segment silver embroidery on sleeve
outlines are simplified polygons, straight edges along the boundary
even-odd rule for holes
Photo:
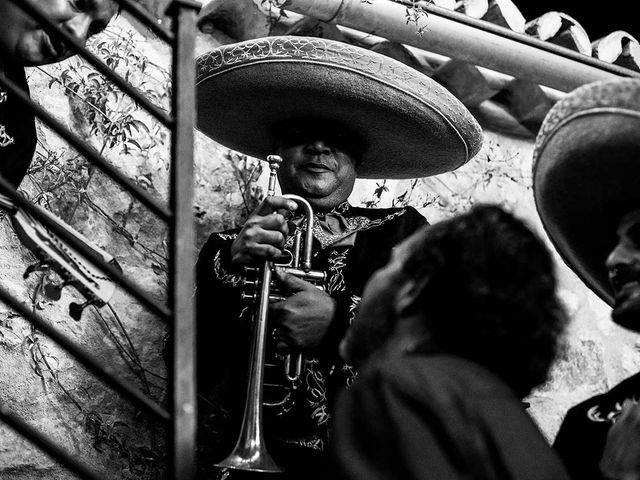
[[[349,249],[345,249],[343,250],[335,250],[331,251],[328,261],[328,277],[326,285],[326,292],[330,295],[338,291],[344,291],[346,287],[344,277],[342,271],[346,265],[346,259]]]
[[[350,326],[355,319],[356,311],[361,301],[361,296],[351,295],[350,300],[351,300],[348,311],[349,315],[348,321]],[[358,373],[353,366],[345,363],[342,367],[342,371],[346,373],[348,376],[346,380],[346,388],[350,388],[357,377]]]
[[[243,279],[240,275],[235,275],[230,273],[225,270],[221,263],[221,252],[217,251],[214,257],[213,264],[214,273],[216,278],[223,283],[234,287],[240,285]]]
[[[356,295],[351,295],[350,299],[351,301],[348,312],[349,314],[349,324],[350,326],[355,318],[356,311],[361,301],[361,297]]]
[[[6,147],[12,144],[14,144],[14,138],[7,134],[5,125],[0,125],[0,147]]]
[[[601,411],[601,405],[595,405],[588,410],[586,414],[588,419],[593,422],[601,423],[605,422],[609,422],[614,423],[619,415],[622,413],[622,407],[624,402],[616,402],[611,411],[605,412]],[[639,403],[640,399],[636,397],[633,397],[629,399],[635,403]]]
[[[306,359],[306,376],[305,381],[307,388],[307,402],[312,408],[311,417],[316,421],[318,425],[322,425],[328,422],[330,416],[328,412],[328,407],[326,395],[326,385],[324,377],[321,371],[317,369],[318,363],[318,358]]]

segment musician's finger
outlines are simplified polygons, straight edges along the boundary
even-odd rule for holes
[[[266,244],[258,244],[251,246],[250,251],[251,256],[257,260],[266,259],[271,259],[276,258],[281,255],[282,251],[278,248],[272,245]]]
[[[297,208],[297,203],[284,197],[278,196],[269,196],[264,199],[254,212],[254,214],[263,216],[268,215],[280,209],[284,209],[290,211],[295,211]]]
[[[314,285],[294,275],[288,273],[279,267],[276,266],[274,269],[274,275],[285,287],[294,292],[302,291],[316,288]]]
[[[258,244],[271,245],[281,250],[284,245],[285,239],[284,234],[278,230],[262,230],[256,235],[255,242]]]
[[[295,213],[290,210],[286,209],[278,209],[276,213],[277,213],[283,216],[288,223],[293,217]]]
[[[281,299],[273,302],[270,302],[269,307],[269,320],[271,324],[275,326],[276,329],[282,326],[283,314],[283,307],[284,303]]]
[[[272,230],[276,230],[280,232],[284,235],[288,235],[289,229],[288,223],[282,215],[275,213],[269,215],[262,218],[259,224],[263,229]]]

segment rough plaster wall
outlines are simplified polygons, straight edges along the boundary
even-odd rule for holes
[[[51,435],[62,446],[106,474],[108,479],[157,478],[163,469],[161,457],[163,430],[114,394],[50,341],[0,304],[0,364],[4,366],[0,382],[0,399],[35,427]],[[556,255],[562,297],[572,317],[564,352],[553,371],[549,382],[531,395],[531,413],[549,439],[553,438],[566,408],[639,370],[640,362],[635,336],[610,323],[608,308],[584,286]],[[501,203],[523,218],[545,238],[535,211],[530,186],[531,142],[486,132],[485,146],[476,159],[455,173],[417,181],[358,181],[350,200],[355,205],[371,203],[381,207],[407,202],[420,210],[432,223],[481,201]],[[159,300],[165,297],[166,274],[163,264],[165,229],[157,220],[97,172],[91,177],[79,167],[75,175],[80,183],[85,182],[86,201],[78,204],[67,188],[55,189],[48,198],[51,209],[116,257],[128,274]],[[196,131],[195,190],[194,212],[198,228],[197,244],[200,248],[209,231],[236,226],[246,211],[239,186],[245,184],[251,166]],[[39,313],[99,359],[115,367],[127,379],[144,389],[139,369],[120,352],[109,330],[126,343],[107,308],[101,310],[106,323],[90,310],[79,323],[68,318],[68,302],[80,300],[74,292],[67,289],[58,303],[40,299],[36,304]],[[165,375],[160,343],[166,328],[136,302],[118,290],[112,304],[128,333],[143,366],[158,375]],[[74,477],[0,423],[0,479],[68,479]],[[33,257],[17,240],[6,218],[0,221],[0,256],[4,259],[0,282],[20,299],[30,303],[37,283],[37,275],[24,282],[21,275]],[[119,146],[106,151],[108,159],[159,198],[166,200],[168,166],[160,149],[152,155],[122,154]],[[33,96],[76,131],[95,142],[77,101],[66,95],[59,84],[49,85],[50,77],[38,69],[29,71]],[[168,65],[168,52],[152,38],[139,35],[122,16],[113,28],[135,31],[135,47],[160,66]],[[165,398],[164,381],[147,373],[149,393],[161,403]],[[43,129],[39,149],[65,150],[64,143]],[[34,174],[34,179],[50,186],[61,172],[55,168]],[[218,44],[210,36],[199,36],[195,53],[200,54]],[[27,179],[22,186],[31,197],[39,193],[37,184]],[[51,75],[59,75],[64,66],[46,69]],[[258,189],[266,182],[264,174],[256,184]]]

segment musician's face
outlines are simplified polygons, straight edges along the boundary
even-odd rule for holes
[[[27,66],[42,65],[60,61],[71,56],[72,52],[37,22],[32,19],[10,0],[0,0],[0,53],[3,59]],[[84,44],[90,36],[103,30],[117,10],[117,5],[111,0],[29,0],[37,7],[55,24]]]
[[[614,309],[611,316],[615,322],[625,327],[640,332],[640,208],[628,214],[621,220],[618,230],[618,243],[612,251],[606,261],[606,266],[609,272],[609,276],[615,297]]]
[[[279,141],[278,151],[284,161],[278,172],[279,182],[283,193],[296,194],[306,198],[315,209],[327,211],[347,200],[352,191],[356,177],[357,154],[352,151],[348,134],[344,133],[338,128],[310,123],[298,125],[290,125],[285,139]]]

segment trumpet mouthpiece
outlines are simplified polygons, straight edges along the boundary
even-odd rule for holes
[[[278,155],[267,155],[267,160],[269,164],[271,169],[274,170],[278,169],[283,161],[282,157]]]

